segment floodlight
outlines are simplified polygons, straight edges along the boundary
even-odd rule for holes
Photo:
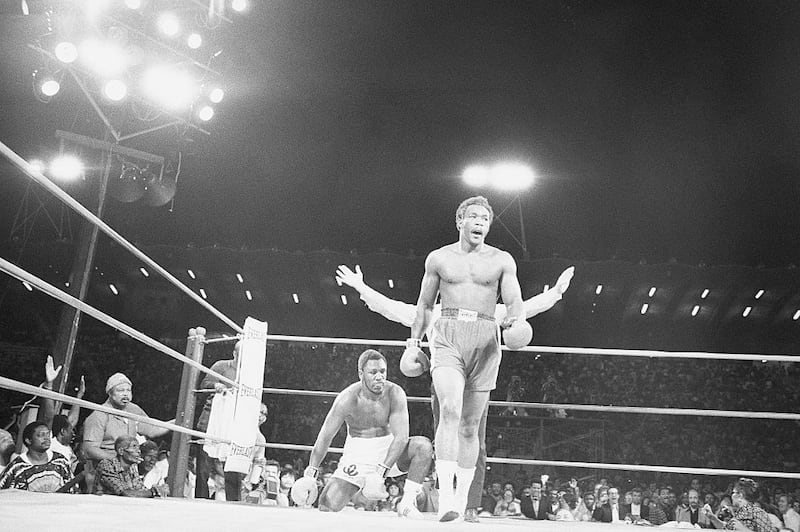
[[[57,157],[50,163],[50,175],[55,179],[63,181],[72,181],[78,179],[82,174],[84,170],[83,163],[76,157],[73,155],[65,154]]]
[[[124,99],[127,94],[127,86],[123,81],[116,79],[112,79],[105,83],[103,90],[105,96],[111,101],[118,102]]]
[[[198,113],[198,118],[203,121],[209,121],[213,117],[214,113],[214,109],[210,106],[203,106]]]
[[[493,187],[498,189],[511,191],[516,190],[521,190],[529,187],[533,184],[534,176],[533,172],[529,166],[516,163],[501,163],[492,167],[490,171],[490,182]]]
[[[485,186],[489,183],[490,175],[489,169],[484,166],[477,165],[475,166],[471,166],[465,169],[462,175],[462,179],[468,186],[477,187]]]
[[[151,99],[170,110],[184,110],[191,106],[200,91],[194,79],[185,71],[177,68],[164,65],[157,65],[145,71],[142,78],[142,84],[143,92]]]
[[[187,41],[188,48],[195,49],[199,48],[202,44],[202,38],[200,34],[196,33],[193,33],[188,36]]]
[[[209,96],[209,100],[213,103],[220,103],[224,97],[224,92],[221,88],[217,87],[210,91]]]
[[[33,159],[29,161],[30,166],[36,171],[40,173],[43,173],[45,169],[45,165],[44,162],[38,159]]]
[[[241,12],[242,12],[247,9],[248,5],[248,4],[247,0],[232,0],[231,3],[231,7],[234,11]]]
[[[130,9],[131,9],[135,10],[140,8],[141,6],[141,0],[125,0],[125,5]]]
[[[70,42],[64,41],[56,44],[54,51],[56,58],[60,61],[66,64],[72,63],[78,58],[78,51],[76,46]]]
[[[33,76],[34,90],[38,93],[48,98],[52,97],[58,93],[60,89],[60,83],[47,69],[38,69],[33,71]]]
[[[172,37],[178,34],[180,30],[180,22],[177,16],[171,12],[164,12],[157,18],[157,25],[160,31],[166,35]]]

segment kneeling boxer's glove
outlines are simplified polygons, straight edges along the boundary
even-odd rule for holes
[[[374,473],[367,474],[365,478],[365,483],[362,489],[362,493],[364,497],[370,500],[384,500],[388,497],[388,493],[386,489],[384,477],[388,469],[388,467],[382,464],[378,464]]]
[[[400,369],[403,374],[408,377],[416,377],[421,375],[430,369],[430,361],[427,355],[420,348],[420,339],[410,338],[406,340],[406,347],[400,361]]]
[[[299,506],[310,506],[316,501],[318,494],[318,487],[316,479],[317,468],[309,466],[306,469],[303,477],[295,481],[291,489],[290,494],[293,501]]]

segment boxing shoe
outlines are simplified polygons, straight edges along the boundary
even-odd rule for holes
[[[464,521],[471,523],[479,523],[480,521],[478,517],[478,512],[476,508],[466,508],[464,516]]]
[[[461,518],[461,514],[454,510],[448,510],[439,514],[439,522],[455,522]]]

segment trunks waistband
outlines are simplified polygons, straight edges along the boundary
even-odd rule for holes
[[[482,320],[494,322],[495,320],[494,316],[487,315],[479,312],[456,308],[443,308],[441,312],[441,317],[447,319],[454,319],[460,321],[473,322],[478,320]]]

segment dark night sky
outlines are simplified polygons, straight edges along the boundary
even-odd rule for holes
[[[541,176],[523,200],[529,247],[534,258],[558,253],[571,258],[664,261],[783,265],[799,261],[800,147],[800,4],[793,2],[591,2],[587,1],[459,2],[291,1],[259,2],[228,31],[223,59],[228,96],[210,125],[212,136],[189,145],[174,211],[110,202],[107,220],[124,235],[136,241],[302,249],[427,251],[456,238],[452,215],[459,201],[472,193],[458,179],[464,166],[477,161],[510,157],[531,163]],[[29,80],[32,55],[25,47],[27,22],[6,7],[1,21],[0,138],[26,158],[57,146],[52,132],[97,120],[76,95],[44,105],[33,98]],[[1,179],[2,227],[8,227],[25,180],[13,171]],[[521,255],[497,223],[489,241]],[[150,150],[164,154],[176,147],[160,139]],[[498,211],[512,198],[487,193]]]

